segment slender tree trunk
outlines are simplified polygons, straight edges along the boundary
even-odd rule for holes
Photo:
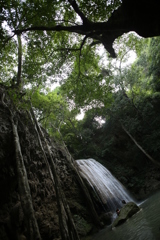
[[[43,145],[41,141],[40,134],[39,136],[38,130],[36,124],[35,124],[31,114],[28,110],[28,114],[30,118],[35,129],[36,135],[37,133],[38,142],[43,153],[43,156],[46,164],[48,168],[49,173],[52,181],[53,181],[53,185],[54,184],[54,180],[52,174],[49,163],[48,162],[48,161],[45,151],[43,147]]]
[[[21,77],[22,67],[22,46],[21,35],[17,35],[18,45],[18,65],[17,80],[17,85],[21,87],[22,87],[22,81]]]
[[[21,202],[24,213],[24,215],[27,220],[27,225],[28,234],[27,239],[34,240],[41,240],[39,229],[35,215],[33,207],[31,194],[27,176],[26,168],[25,167],[21,150],[18,133],[17,126],[13,119],[13,115],[11,112],[11,120],[13,132],[15,149],[16,160],[18,179],[18,184]]]
[[[121,124],[122,128],[125,132],[135,144],[144,155],[155,164],[159,165],[160,167],[160,163],[151,157],[138,143],[133,137],[127,130],[124,126],[125,125]]]
[[[53,175],[49,164],[48,161],[45,151],[42,144],[41,139],[39,132],[40,128],[38,123],[34,115],[33,109],[32,111],[31,109],[32,115],[29,111],[29,115],[30,117],[34,127],[37,134],[39,144],[43,153],[44,159],[48,168],[48,170],[50,174],[51,179],[53,183],[53,186],[55,186],[56,196],[57,197],[58,213],[59,219],[60,231],[62,238],[62,240],[67,240],[68,233],[68,229],[66,225],[66,213],[65,213],[61,197],[60,198],[59,189],[60,189],[58,185],[57,184],[54,179],[55,179]],[[32,117],[33,115],[33,119]]]
[[[39,135],[40,135],[39,138],[41,137],[45,143],[46,146],[48,151],[49,157],[49,168],[51,167],[52,176],[54,179],[53,183],[54,183],[55,188],[56,192],[59,217],[60,230],[61,234],[62,240],[79,240],[79,236],[78,236],[70,210],[64,194],[61,187],[60,181],[56,172],[56,167],[53,160],[51,151],[46,140],[42,131],[39,125],[32,109],[31,107],[31,114],[34,120],[36,127],[38,136]],[[48,161],[46,156],[44,150],[43,150],[46,161]]]

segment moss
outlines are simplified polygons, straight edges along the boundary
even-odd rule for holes
[[[84,236],[85,236],[91,232],[93,227],[93,226],[92,224],[87,222],[84,218],[78,215],[74,215],[73,218],[75,222],[77,231],[78,231],[79,235]]]

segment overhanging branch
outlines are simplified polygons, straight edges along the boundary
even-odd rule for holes
[[[58,31],[56,32],[63,31],[72,32],[81,34],[85,35],[87,31],[88,30],[84,31],[84,29],[83,25],[73,26],[69,26],[57,25],[52,27],[42,26],[35,26],[23,29],[14,30],[13,32],[16,34],[20,34],[24,32],[33,31]]]
[[[68,0],[71,5],[76,13],[79,15],[82,20],[84,24],[86,24],[90,22],[79,8],[75,0]]]
[[[2,44],[4,45],[2,45],[5,49],[5,47],[10,40],[16,35],[14,33],[13,35],[4,40],[4,43],[2,40]]]
[[[98,44],[101,44],[101,41],[96,40],[98,41],[93,41],[90,45],[90,47],[94,46]]]
[[[112,46],[114,40],[123,34],[130,31],[134,31],[143,37],[151,37],[160,35],[160,17],[158,5],[158,1],[156,0],[151,1],[147,0],[123,0],[121,5],[118,9],[114,11],[110,17],[107,22],[93,22],[89,21],[82,11],[80,10],[76,0],[68,0],[75,12],[79,15],[82,20],[83,24],[79,25],[72,25],[68,26],[58,25],[50,27],[44,26],[34,26],[24,29],[13,30],[14,34],[21,34],[22,32],[33,31],[58,31],[56,32],[65,31],[71,33],[75,33],[86,36],[89,34],[92,34],[91,37],[93,40],[98,41],[103,44],[106,49],[110,54],[111,57],[116,57],[114,50]],[[153,16],[152,18],[148,16]]]
[[[80,63],[81,51],[84,45],[86,40],[89,36],[90,35],[86,35],[83,40],[82,42],[79,50],[80,50],[79,59],[79,70],[78,79],[80,75]]]

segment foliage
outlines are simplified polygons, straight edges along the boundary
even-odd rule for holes
[[[37,117],[42,126],[47,129],[48,133],[59,141],[63,140],[75,157],[90,157],[94,155],[98,158],[104,158],[108,156],[117,156],[125,146],[126,152],[134,150],[133,158],[136,159],[139,154],[133,143],[129,142],[121,127],[122,123],[136,140],[152,155],[157,158],[159,151],[159,112],[158,108],[160,96],[160,77],[159,62],[160,38],[142,39],[134,33],[122,35],[121,29],[115,37],[113,31],[111,36],[107,30],[111,18],[116,15],[115,10],[123,4],[119,0],[109,1],[89,1],[60,1],[39,0],[33,1],[5,0],[2,6],[0,16],[1,21],[0,30],[0,82],[6,86],[16,105],[24,109],[28,108],[27,102],[30,98]],[[131,51],[137,52],[137,60],[130,66],[127,62]],[[82,108],[86,115],[83,120],[79,121],[75,118]],[[18,81],[18,72],[21,76],[23,89],[18,88],[14,80]],[[49,87],[58,82],[62,85],[54,90]],[[22,48],[18,41],[19,37],[22,42]],[[115,57],[115,52],[117,56],[115,60],[108,56]],[[112,45],[114,40],[114,51]],[[103,125],[100,120],[105,121]]]
[[[64,120],[67,114],[67,104],[65,101],[64,96],[63,98],[58,87],[54,91],[50,91],[46,93],[43,92],[42,89],[37,89],[31,96],[31,98],[32,104],[35,110],[36,115],[38,119],[38,120],[42,125],[44,127],[47,129],[49,134],[52,135],[54,130],[55,131],[57,130],[59,131],[60,126]]]
[[[121,161],[125,161],[129,158],[131,158],[132,165],[139,164],[139,160],[146,161],[146,159],[125,133],[121,127],[122,123],[130,133],[147,152],[156,159],[158,159],[160,149],[159,134],[160,119],[159,108],[160,95],[157,86],[159,80],[158,75],[159,64],[158,57],[154,57],[156,52],[157,56],[159,52],[158,48],[160,40],[159,38],[154,38],[150,40],[141,40],[143,48],[141,49],[141,53],[137,59],[130,68],[128,67],[121,70],[121,74],[117,74],[112,76],[110,83],[115,84],[117,91],[111,90],[112,100],[108,105],[105,104],[102,93],[99,98],[103,104],[89,110],[85,114],[85,118],[77,123],[77,131],[80,131],[80,136],[78,139],[74,134],[69,136],[69,139],[65,139],[66,143],[73,152],[74,156],[78,158],[94,157],[99,160],[105,158],[115,158],[115,157]],[[66,131],[71,132],[72,130],[72,125],[71,128],[66,130],[64,126],[62,134],[65,138]],[[105,120],[104,124],[100,125],[100,116]],[[92,97],[96,95],[93,92]],[[155,68],[155,71],[150,70]],[[97,115],[99,119],[97,122]]]
[[[13,43],[17,42],[15,35],[16,30],[26,29],[32,26],[45,26],[48,28],[51,26],[62,24],[66,27],[71,25],[76,26],[77,18],[76,14],[70,1],[54,1],[54,3],[50,1],[29,1],[31,0],[25,1],[13,0],[15,1],[2,1],[2,5],[0,17],[1,17],[0,35],[1,41],[1,48],[3,52],[0,60],[4,60],[4,55],[9,55],[15,58],[17,54],[15,48],[16,46],[13,47]],[[40,81],[42,85],[46,80],[46,76],[50,76],[60,71],[61,65],[69,65],[69,62],[74,58],[79,56],[82,37],[71,33],[44,31],[36,31],[32,32],[24,32],[22,36],[24,47],[25,45],[24,62],[24,77],[27,82]],[[81,2],[79,7],[84,9],[85,13],[99,20],[103,13],[103,21],[106,17],[109,14],[120,4],[118,0],[111,3],[107,3],[103,1],[100,6],[96,1],[93,5],[91,1],[85,1]],[[90,41],[86,42],[89,47]],[[42,79],[40,79],[40,75],[42,75]],[[107,12],[105,11],[107,7]],[[10,63],[14,61],[11,60]]]

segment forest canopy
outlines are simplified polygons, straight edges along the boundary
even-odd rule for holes
[[[151,157],[157,158],[159,151],[159,117],[157,107],[159,103],[159,37],[148,39],[147,37],[160,36],[160,18],[156,1],[120,0],[106,1],[77,1],[73,0],[63,1],[40,1],[1,0],[0,19],[0,83],[5,86],[18,107],[27,108],[26,102],[30,99],[34,108],[37,118],[52,136],[59,140],[63,139],[75,157],[86,156],[91,156],[94,143],[95,154],[98,158],[104,156],[108,152],[112,153],[117,140],[115,130],[119,125],[118,132],[124,131],[133,142],[140,145],[141,149]],[[138,58],[132,65],[128,64],[129,55],[134,52]],[[83,110],[85,114],[83,121],[78,121],[75,116]],[[57,83],[61,85],[53,91],[53,87]],[[95,135],[98,142],[103,141],[100,148],[95,139]]]

